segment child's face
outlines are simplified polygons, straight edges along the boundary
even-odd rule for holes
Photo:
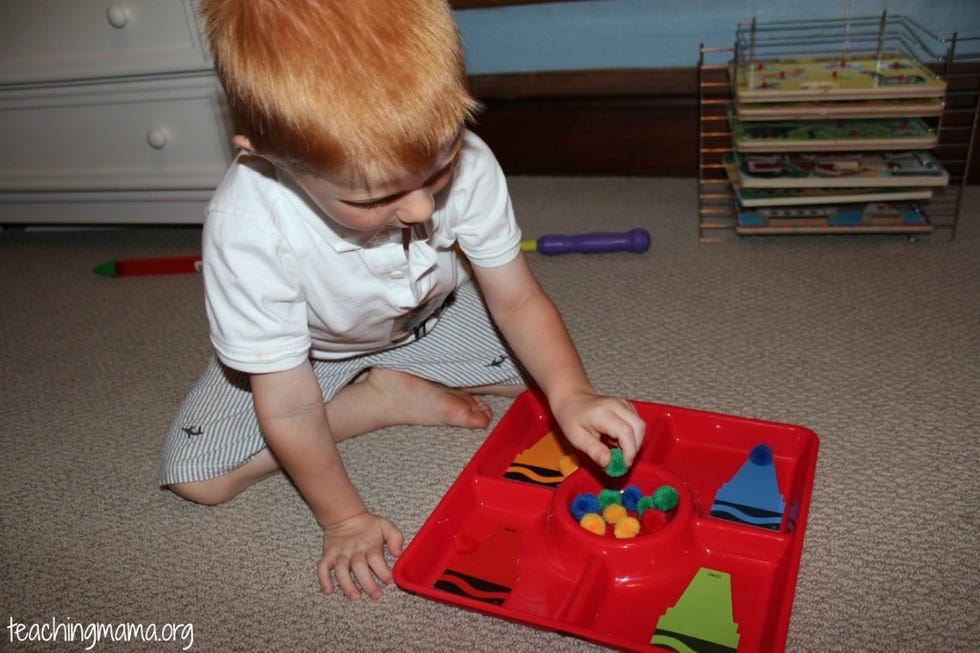
[[[361,231],[371,231],[392,227],[409,227],[414,224],[428,221],[434,212],[441,192],[447,187],[452,177],[463,138],[459,137],[441,154],[433,168],[416,173],[406,173],[382,184],[362,186],[353,186],[342,180],[311,173],[289,172],[318,207],[335,221],[349,228]]]

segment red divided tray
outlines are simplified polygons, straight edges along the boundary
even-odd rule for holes
[[[401,588],[432,599],[627,650],[766,651],[783,649],[789,624],[817,458],[818,437],[806,428],[649,403],[633,402],[647,425],[647,437],[627,475],[613,479],[590,462],[577,468],[569,462],[572,451],[540,397],[529,391],[518,398],[463,471],[394,566],[395,581]],[[587,531],[574,517],[570,506],[579,496],[632,487],[646,497],[667,484],[677,490],[677,507],[646,520],[636,537],[622,539]]]

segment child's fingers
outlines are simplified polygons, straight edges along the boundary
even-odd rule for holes
[[[621,436],[616,438],[624,452],[624,458],[629,466],[632,464],[644,438],[646,425],[644,421],[635,413],[629,413],[623,416],[623,423],[624,427]]]
[[[331,563],[326,562],[326,559],[322,559],[317,566],[317,574],[321,590],[325,595],[329,595],[333,593],[335,588],[331,578]]]
[[[394,525],[389,522],[383,526],[383,536],[389,552],[395,557],[401,556],[403,551],[404,536]]]
[[[379,554],[367,556],[367,564],[370,570],[376,578],[386,585],[390,584],[393,580],[393,576],[392,571],[387,562],[383,554]],[[377,597],[372,595],[372,599]],[[380,587],[379,594],[380,596]]]
[[[616,446],[622,450],[624,460],[628,466],[633,463],[644,437],[646,425],[631,402],[620,398],[593,396],[584,401],[566,403],[563,407],[563,424],[566,433],[575,446],[599,466],[606,467],[612,458],[606,442],[614,441]]]
[[[632,421],[628,420],[621,416],[617,416],[608,419],[598,428],[600,432],[610,439],[615,441],[618,448],[622,450],[624,460],[627,466],[631,465],[637,453],[639,445],[639,440],[636,433],[637,426]]]
[[[360,590],[355,582],[352,574],[351,561],[347,558],[338,558],[333,569],[337,584],[340,588],[343,594],[351,601],[358,601],[360,598]]]
[[[373,568],[366,557],[362,556],[357,556],[352,560],[351,567],[351,576],[368,596],[373,599],[378,599],[382,594],[382,590],[375,579]],[[386,563],[384,567],[387,572]]]
[[[584,446],[579,448],[600,467],[604,467],[609,464],[611,457],[609,448],[603,444],[599,438],[586,433],[586,442]]]

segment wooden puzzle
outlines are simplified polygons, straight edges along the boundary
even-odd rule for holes
[[[862,56],[831,58],[800,58],[747,62],[737,68],[735,84],[736,99],[740,102],[780,102],[814,100],[879,100],[893,98],[908,98],[943,97],[946,84],[919,62],[906,55],[890,53],[879,56]]]
[[[937,134],[922,120],[915,117],[905,118],[867,119],[848,120],[842,119],[830,120],[826,119],[752,122],[733,120],[732,130],[735,149],[742,152],[782,151],[863,150],[932,148],[937,144]]]

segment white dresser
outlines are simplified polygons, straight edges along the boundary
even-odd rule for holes
[[[0,0],[0,223],[200,223],[205,204],[233,158],[230,120],[202,38],[191,0]]]

